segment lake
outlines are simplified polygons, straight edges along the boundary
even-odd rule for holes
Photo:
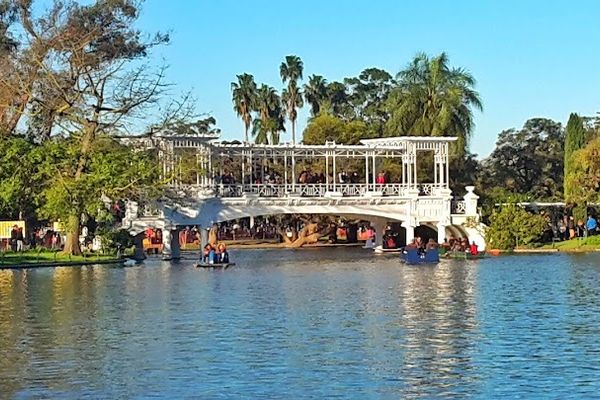
[[[233,250],[231,256],[238,265],[224,271],[195,269],[191,253],[177,265],[152,258],[142,265],[131,267],[48,268],[18,271],[0,271],[0,398],[106,399],[129,398],[281,399],[516,398],[587,398],[600,396],[600,254],[509,256],[470,261],[444,261],[437,266],[404,266],[395,255],[376,256],[366,250],[354,248],[292,250]]]

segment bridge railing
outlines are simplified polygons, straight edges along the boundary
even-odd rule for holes
[[[241,197],[245,194],[252,194],[261,197],[284,197],[289,196],[312,197],[326,197],[327,195],[347,197],[362,197],[368,192],[379,194],[383,196],[396,197],[401,197],[405,196],[410,188],[408,185],[399,183],[377,184],[333,184],[328,184],[218,184],[215,189],[218,197]],[[420,196],[431,196],[435,194],[435,189],[441,186],[434,184],[421,184],[417,186]]]

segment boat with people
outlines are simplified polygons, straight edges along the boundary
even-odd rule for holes
[[[216,247],[209,243],[204,247],[202,255],[200,262],[196,264],[196,267],[201,268],[220,268],[225,269],[230,266],[234,266],[236,264],[230,261],[229,254],[224,243],[219,243]]]
[[[205,268],[222,269],[226,269],[231,266],[235,266],[237,264],[233,263],[206,263],[202,262],[195,265],[196,268]]]
[[[444,258],[463,260],[470,260],[486,258],[487,254],[483,251],[478,251],[478,252],[474,254],[469,251],[446,251],[443,255]]]
[[[431,264],[436,264],[440,262],[439,253],[437,248],[424,249],[414,248],[406,248],[401,254],[401,260],[406,264],[410,265]]]

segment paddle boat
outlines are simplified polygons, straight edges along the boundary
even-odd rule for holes
[[[231,266],[235,266],[237,264],[233,263],[206,263],[202,262],[195,265],[198,268],[205,268],[222,269],[226,269]]]
[[[400,257],[405,263],[409,265],[430,264],[436,264],[440,261],[438,249],[433,248],[425,251],[419,251],[418,249],[410,248],[411,249],[406,249],[402,252]]]
[[[471,260],[484,258],[487,256],[486,255],[485,251],[481,251],[476,254],[473,254],[467,251],[447,251],[443,256],[446,258],[462,260]]]

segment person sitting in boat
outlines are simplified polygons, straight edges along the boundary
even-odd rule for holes
[[[438,247],[438,243],[432,238],[430,238],[426,246],[426,250],[437,249]]]
[[[478,255],[478,247],[475,242],[471,242],[473,243],[470,246],[470,254],[475,256]]]
[[[440,246],[446,250],[450,250],[451,249],[451,245],[446,237],[445,239],[444,237],[444,241]]]
[[[210,244],[208,244],[204,247],[202,261],[206,263],[207,262],[209,261],[209,257],[212,250],[213,251],[212,245]]]
[[[220,243],[218,246],[217,258],[217,262],[223,264],[228,264],[229,262],[229,256],[224,243]]]

